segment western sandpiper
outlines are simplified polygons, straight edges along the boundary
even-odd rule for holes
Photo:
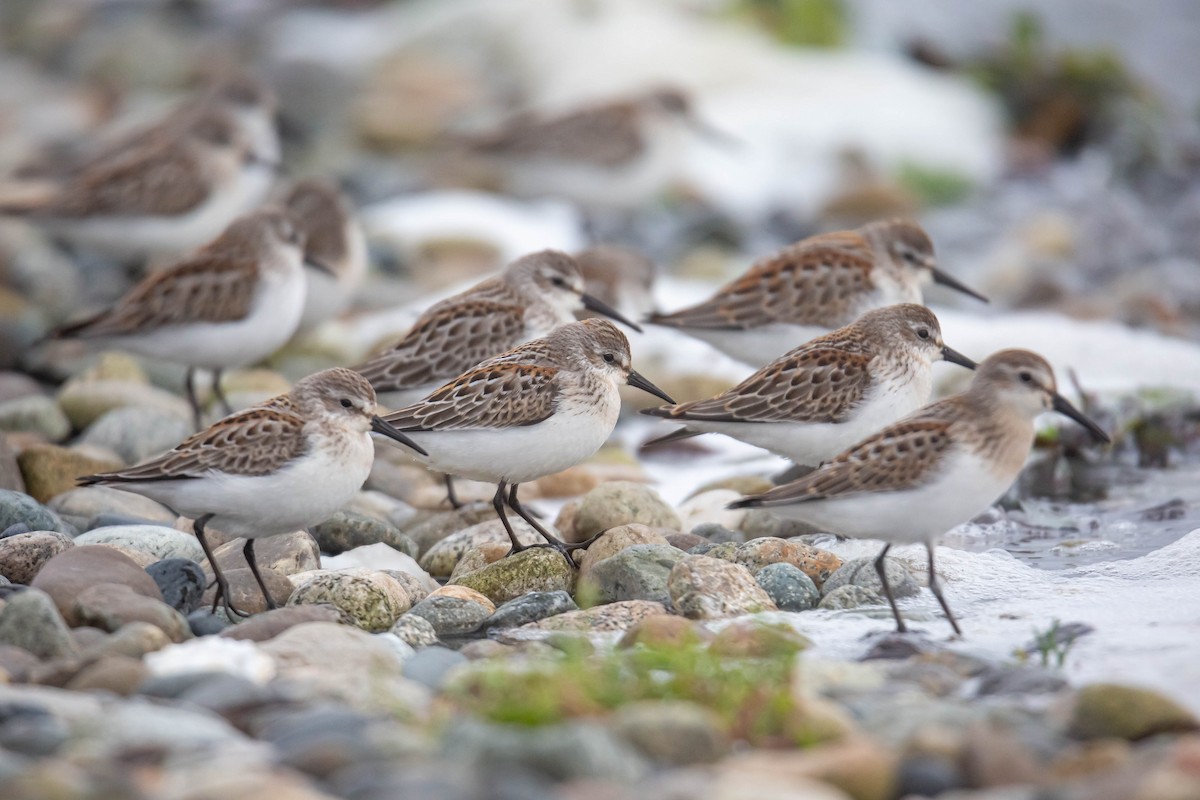
[[[515,511],[571,562],[568,546],[547,532],[517,499],[518,484],[572,467],[596,453],[612,433],[620,411],[619,385],[626,383],[672,402],[663,392],[631,368],[629,340],[608,320],[592,319],[561,325],[549,334],[478,365],[420,401],[383,417],[431,453],[422,460],[439,472],[497,484],[493,504],[512,541],[513,552],[523,550],[506,517],[505,506]]]
[[[994,354],[980,364],[968,390],[930,405],[872,435],[800,479],[730,505],[734,508],[764,508],[780,516],[800,520],[846,537],[883,539],[887,542],[874,563],[900,632],[907,631],[886,577],[884,558],[893,543],[924,543],[929,557],[929,585],[957,635],[962,632],[942,593],[934,566],[934,539],[985,510],[1009,489],[1024,465],[1035,437],[1034,418],[1050,409],[1066,415],[1088,429],[1098,442],[1109,443],[1109,435],[1057,393],[1052,367],[1040,356],[1025,350],[1005,350]]]
[[[194,388],[194,368],[214,369],[213,386],[219,400],[229,409],[219,386],[220,370],[257,363],[283,345],[296,330],[305,302],[307,287],[302,258],[303,236],[284,211],[264,210],[243,216],[204,248],[163,270],[145,277],[110,308],[89,318],[54,331],[50,338],[83,340],[188,365],[187,390],[199,428],[202,410]]]
[[[301,330],[313,327],[343,311],[366,275],[368,259],[365,235],[347,198],[331,183],[315,180],[306,180],[294,184],[285,195],[283,203],[289,214],[305,236],[305,259],[310,268],[308,272],[309,288],[300,324]]]
[[[80,485],[105,485],[149,497],[195,520],[195,532],[208,559],[228,614],[241,614],[231,606],[229,588],[204,534],[208,524],[231,536],[246,538],[244,555],[270,607],[276,607],[259,573],[253,550],[256,539],[302,529],[323,521],[350,501],[366,481],[375,457],[370,432],[380,433],[423,454],[420,447],[378,417],[374,391],[364,379],[349,369],[333,368],[302,378],[289,393],[222,419],[161,456],[127,469],[80,478]]]
[[[917,304],[900,304],[870,311],[854,322],[788,352],[732,388],[712,398],[646,410],[642,413],[684,423],[684,428],[646,444],[651,445],[709,432],[722,433],[803,464],[813,467],[928,403],[932,390],[932,364],[941,359],[973,369],[976,363],[945,345],[938,320],[931,310]]]
[[[13,190],[0,197],[0,211],[25,215],[28,219],[74,245],[128,261],[176,256],[210,241],[235,218],[260,204],[272,184],[277,164],[259,162],[245,133],[231,114],[217,110],[199,115],[178,135],[150,136],[141,146],[127,148],[109,158],[92,161],[60,183],[48,184],[38,191]]]
[[[741,361],[760,368],[791,347],[852,322],[867,310],[893,304],[922,302],[922,284],[932,280],[987,302],[984,298],[937,268],[932,242],[918,223],[897,219],[872,223],[855,230],[823,234],[805,239],[754,263],[747,272],[702,303],[676,312],[651,315],[650,322],[676,329],[700,339]]]
[[[688,129],[723,143],[730,139],[704,123],[695,113],[689,96],[679,89],[665,88],[580,108],[558,115],[519,115],[494,134],[472,138],[465,142],[474,154],[484,157],[501,172],[506,189],[522,196],[562,196],[593,207],[625,207],[642,202],[663,189],[676,173]]]

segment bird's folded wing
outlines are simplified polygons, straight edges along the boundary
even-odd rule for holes
[[[552,415],[560,394],[556,381],[558,370],[549,366],[508,361],[497,359],[482,364],[435,391],[427,398],[386,416],[385,420],[403,431],[500,429],[531,425],[543,421]]]
[[[210,183],[199,161],[181,141],[176,141],[168,148],[143,148],[111,159],[97,162],[80,172],[45,211],[53,216],[66,217],[163,215],[183,214],[199,206],[208,196]]]

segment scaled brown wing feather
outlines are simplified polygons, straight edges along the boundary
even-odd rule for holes
[[[164,455],[127,469],[93,476],[80,481],[86,485],[198,478],[213,472],[235,475],[256,476],[270,473],[303,455],[308,447],[303,431],[304,420],[282,409],[265,405],[249,409],[226,418],[205,430],[198,432]]]
[[[677,312],[651,316],[654,323],[676,327],[727,330],[745,330],[772,324],[814,325],[833,328],[850,322],[857,313],[852,299],[873,287],[870,275],[874,259],[869,246],[856,233],[840,232],[805,240],[757,262],[740,278],[723,287],[709,300]]]
[[[59,329],[54,335],[61,338],[87,338],[129,335],[171,326],[197,322],[229,322],[245,318],[250,312],[258,286],[258,269],[253,260],[232,258],[228,255],[202,251],[186,261],[144,279],[112,308],[86,320]]]
[[[861,401],[871,385],[870,355],[826,347],[822,348],[800,348],[761,369],[733,388],[713,398],[678,405],[665,416],[670,419],[721,422],[763,422],[836,423],[842,421]]]
[[[516,346],[526,335],[523,309],[513,304],[489,300],[476,300],[432,309],[418,321],[400,343],[354,368],[370,382],[377,392],[395,391],[449,380],[499,353]]]
[[[929,472],[939,467],[952,445],[949,421],[935,418],[916,418],[899,422],[870,437],[804,477],[758,496],[754,505],[765,507],[798,503],[870,492],[898,491],[912,488],[922,482]]]
[[[386,420],[403,431],[498,429],[530,425],[543,421],[553,414],[559,395],[556,380],[558,371],[555,367],[496,359],[482,364],[432,393],[428,398],[386,416]]]

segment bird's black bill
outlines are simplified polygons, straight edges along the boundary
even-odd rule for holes
[[[372,431],[392,439],[410,448],[422,456],[429,456],[428,452],[418,445],[402,432],[386,421],[378,416],[372,416]]]
[[[934,267],[931,270],[934,283],[943,285],[970,296],[982,302],[987,303],[991,302],[985,296],[971,289],[950,275]]]
[[[335,269],[327,263],[306,255],[304,262],[305,266],[312,268],[333,278],[337,278],[338,275]]]
[[[978,364],[968,357],[949,347],[943,346],[942,351],[943,359],[948,362],[956,364],[967,368],[973,370],[977,368]]]
[[[580,295],[585,308],[608,317],[627,326],[640,334],[643,330],[640,326],[628,319],[602,301],[585,292]]]
[[[668,403],[675,404],[674,400],[662,390],[660,389],[635,370],[630,370],[627,380],[629,385],[658,397]]]
[[[1108,434],[1093,421],[1087,417],[1059,394],[1054,392],[1052,406],[1055,411],[1069,417],[1088,430],[1096,441],[1106,444],[1110,443],[1111,439]]]

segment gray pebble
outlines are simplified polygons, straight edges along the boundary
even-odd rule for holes
[[[462,598],[444,595],[431,595],[417,603],[408,613],[423,617],[429,621],[440,637],[470,634],[478,630],[483,622],[491,616],[492,610],[483,604]]]
[[[854,585],[843,585],[825,594],[818,604],[819,609],[834,610],[852,609],[869,605],[876,605],[886,602],[880,595],[869,589]]]
[[[457,652],[444,647],[435,645],[421,649],[403,665],[403,676],[436,690],[440,689],[445,683],[452,669],[468,662],[466,657]]]
[[[825,582],[821,591],[827,595],[843,586],[852,585],[866,589],[882,597],[882,585],[875,567],[875,558],[856,558],[845,562]],[[900,598],[916,595],[920,591],[920,587],[909,572],[904,563],[888,556],[884,561],[886,573],[894,596]]]
[[[120,407],[107,412],[89,426],[80,441],[85,444],[103,447],[114,452],[127,463],[134,464],[170,449],[189,436],[192,432],[190,422],[176,414],[153,408]]]
[[[421,615],[409,613],[401,616],[392,627],[391,633],[415,649],[419,650],[439,643],[437,632],[432,623]]]
[[[50,530],[74,535],[78,532],[65,522],[55,513],[39,504],[35,499],[24,493],[0,489],[0,530],[5,530],[15,524],[26,524],[30,530]]]
[[[807,574],[791,563],[781,562],[765,566],[755,574],[755,579],[771,598],[780,610],[798,612],[815,608],[821,599],[820,592],[812,579]]]
[[[597,589],[599,603],[607,603],[630,600],[646,600],[667,603],[671,600],[667,587],[667,580],[673,567],[686,556],[684,552],[670,545],[642,544],[626,548],[592,566],[586,579]]]
[[[322,552],[335,555],[361,546],[379,543],[383,543],[414,558],[418,555],[416,542],[392,524],[352,511],[341,511],[310,529]]]
[[[569,593],[560,590],[548,592],[531,592],[502,604],[483,624],[486,630],[512,628],[579,609]]]
[[[19,647],[42,659],[47,659],[68,655],[75,651],[69,630],[51,598],[45,593],[36,589],[27,588],[10,596],[0,613],[0,643]]]
[[[164,602],[186,615],[197,609],[201,603],[207,581],[203,568],[197,562],[183,558],[169,558],[155,562],[146,567],[146,571],[155,581],[163,595]]]
[[[690,532],[695,535],[701,536],[713,544],[728,542],[735,542],[740,543],[746,541],[743,532],[733,530],[714,522],[706,522],[694,526]]]

